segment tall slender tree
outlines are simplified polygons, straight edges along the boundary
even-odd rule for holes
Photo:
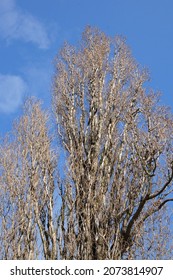
[[[24,108],[24,115],[15,124],[13,134],[10,138],[6,139],[1,147],[1,154],[0,158],[1,170],[0,184],[1,188],[1,197],[2,205],[0,218],[1,226],[1,237],[0,241],[1,245],[1,258],[6,259],[33,259],[38,258],[51,259],[55,259],[57,255],[56,233],[54,200],[55,182],[55,172],[56,162],[55,155],[51,150],[51,140],[49,136],[47,127],[48,115],[41,110],[39,102],[31,98],[26,101]]]
[[[54,83],[53,105],[56,118],[59,136],[64,149],[67,154],[67,164],[68,170],[62,194],[62,212],[60,232],[61,240],[61,249],[63,258],[76,259],[120,259],[126,257],[136,257],[139,252],[137,240],[145,238],[147,221],[152,217],[158,218],[162,212],[164,206],[173,199],[170,195],[172,191],[173,169],[173,118],[169,109],[159,104],[159,94],[146,89],[145,83],[148,79],[147,71],[141,68],[134,60],[123,38],[117,37],[112,39],[96,29],[88,27],[85,31],[80,45],[76,48],[66,43],[56,58],[56,71]]]

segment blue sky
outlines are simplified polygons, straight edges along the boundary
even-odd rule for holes
[[[23,99],[30,95],[34,95],[39,98],[43,99],[45,108],[49,106],[51,101],[51,86],[53,71],[53,60],[58,50],[62,45],[65,40],[75,44],[80,40],[80,36],[86,25],[96,26],[109,35],[113,36],[117,34],[125,36],[135,58],[142,65],[148,68],[151,76],[151,81],[150,85],[156,90],[160,90],[163,94],[162,99],[163,103],[170,106],[173,112],[173,4],[173,0],[61,0],[0,0],[0,111],[0,136],[10,130],[13,120],[21,114],[21,106]]]

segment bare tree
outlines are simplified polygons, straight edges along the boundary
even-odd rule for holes
[[[57,127],[59,144],[65,155],[58,162],[57,147],[53,146],[52,135],[47,127],[50,122],[49,115],[41,109],[40,102],[30,97],[25,103],[23,116],[14,125],[13,131],[0,142],[0,259],[7,259],[155,259],[172,258],[173,248],[171,243],[170,212],[169,206],[173,200],[173,117],[170,109],[160,104],[160,94],[146,88],[148,77],[147,71],[139,66],[134,60],[124,39],[120,37],[110,38],[97,29],[88,27],[83,34],[82,40],[78,48],[65,44],[56,58],[56,68],[53,87],[53,108]],[[63,159],[64,165],[60,164]]]
[[[5,139],[3,144],[1,145],[0,168],[1,175],[0,179],[1,201],[2,206],[0,215],[1,231],[0,243],[1,243],[0,253],[2,259],[34,259],[38,258],[51,259],[55,259],[57,255],[55,220],[54,216],[55,212],[54,206],[55,176],[56,159],[50,147],[51,141],[47,127],[48,115],[41,110],[39,102],[31,98],[25,102],[24,113],[20,120],[15,123],[14,128],[13,135]]]
[[[173,200],[172,194],[173,168],[173,119],[170,110],[159,103],[159,94],[147,89],[145,84],[148,79],[147,71],[139,66],[133,58],[123,38],[119,37],[111,39],[97,29],[88,27],[85,31],[80,45],[76,48],[66,43],[56,58],[56,70],[54,84],[53,105],[57,123],[59,137],[66,153],[67,172],[65,182],[61,190],[62,204],[58,232],[59,248],[62,259],[111,259],[134,258],[140,257],[147,258],[153,250],[152,243],[146,248],[146,255],[141,248],[140,239],[147,246],[146,239],[150,240],[151,218],[157,224],[164,213],[166,204]],[[162,230],[162,241],[166,238],[166,231]],[[161,259],[163,251],[156,246],[154,250],[159,250]],[[158,240],[161,235],[158,230]]]

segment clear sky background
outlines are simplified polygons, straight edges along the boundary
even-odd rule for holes
[[[0,136],[11,129],[13,120],[21,114],[21,105],[24,98],[33,95],[43,99],[45,108],[49,106],[51,101],[51,83],[54,69],[53,66],[53,60],[57,52],[65,40],[75,44],[80,40],[80,37],[86,25],[96,26],[109,35],[113,36],[117,34],[125,36],[134,56],[139,63],[149,69],[151,77],[151,87],[156,90],[160,90],[163,93],[162,100],[165,105],[169,105],[173,109],[173,0],[0,0]]]

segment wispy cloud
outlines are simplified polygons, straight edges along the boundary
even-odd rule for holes
[[[0,112],[3,113],[11,113],[16,111],[19,106],[22,102],[24,96],[27,90],[27,86],[23,79],[19,76],[8,75],[4,75],[0,74]]]
[[[0,35],[4,38],[8,40],[16,39],[20,39],[26,42],[31,42],[37,45],[39,48],[44,49],[48,48],[50,44],[50,40],[47,33],[45,26],[37,19],[28,13],[24,12],[19,8],[16,5],[15,0],[0,0]]]

